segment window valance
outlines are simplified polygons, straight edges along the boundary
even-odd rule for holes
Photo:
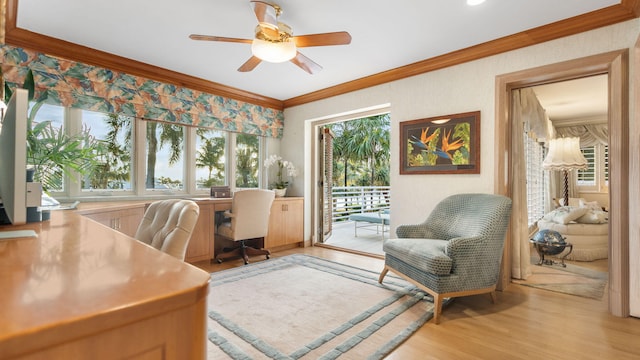
[[[599,144],[608,145],[608,123],[602,124],[589,124],[566,127],[561,127],[557,128],[557,131],[560,136],[571,137],[580,137],[580,146],[585,147],[594,146]]]
[[[88,65],[50,56],[0,43],[0,55],[3,79],[11,88],[21,87],[29,70],[33,72],[35,84],[35,98],[50,104],[108,113],[115,113],[143,119],[162,121],[235,132],[278,138],[282,136],[284,115],[281,111],[173,85],[95,66]]]

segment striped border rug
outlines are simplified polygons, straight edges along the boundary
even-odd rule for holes
[[[433,305],[430,297],[402,279],[387,275],[383,285],[377,284],[378,273],[306,255],[291,255],[218,272],[212,273],[208,306],[209,313],[208,326],[208,359],[335,359],[341,357],[347,359],[381,359],[411,335],[433,316]]]

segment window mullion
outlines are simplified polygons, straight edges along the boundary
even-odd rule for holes
[[[184,174],[185,172],[184,188],[188,194],[192,194],[196,193],[197,189],[196,182],[196,168],[195,151],[196,143],[195,139],[196,133],[196,127],[187,127],[186,136],[184,158],[184,167],[185,165]]]
[[[134,177],[133,181],[135,184],[135,191],[136,195],[140,196],[144,195],[145,191],[146,154],[146,129],[145,122],[135,118],[134,121],[135,125],[134,136],[134,151],[135,155],[134,160]]]
[[[229,156],[227,156],[228,163],[227,174],[227,178],[226,180],[230,187],[231,191],[235,191],[236,185],[235,186],[236,180],[235,182],[236,176],[236,162],[237,164],[236,157],[236,133],[229,133],[228,152]]]
[[[66,130],[68,135],[74,135],[79,133],[82,129],[82,110],[76,108],[66,107],[65,110],[65,122]],[[65,188],[68,196],[73,198],[78,196],[82,193],[81,186],[82,180],[78,172],[73,171],[72,174],[75,179],[74,182],[70,176],[65,176]]]

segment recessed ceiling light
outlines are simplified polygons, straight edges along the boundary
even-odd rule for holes
[[[484,2],[486,0],[467,0],[467,5],[472,6],[478,5]]]

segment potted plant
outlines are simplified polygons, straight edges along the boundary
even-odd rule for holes
[[[294,179],[297,175],[297,171],[295,167],[291,161],[283,160],[280,156],[273,154],[266,159],[263,166],[267,169],[275,165],[277,168],[276,181],[270,184],[270,188],[276,192],[276,196],[281,197],[286,196],[286,191],[290,183],[286,178],[285,175]]]

